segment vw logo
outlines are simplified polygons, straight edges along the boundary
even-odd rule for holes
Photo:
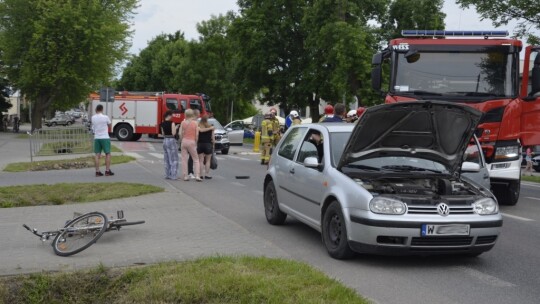
[[[448,216],[450,212],[450,209],[448,205],[444,203],[441,203],[437,205],[437,211],[439,215],[444,216]]]

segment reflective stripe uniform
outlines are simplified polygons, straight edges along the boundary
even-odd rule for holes
[[[263,146],[263,148],[261,152],[261,163],[265,163],[269,162],[272,151],[273,135],[273,121],[270,119],[265,118],[262,122],[261,127],[261,142]]]
[[[276,118],[275,117],[272,121],[273,135],[273,141],[272,143],[274,147],[278,144],[281,137],[280,130],[280,124],[278,119]]]

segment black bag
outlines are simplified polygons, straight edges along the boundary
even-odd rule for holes
[[[215,152],[213,153],[212,154],[210,167],[212,170],[216,170],[218,168],[218,164],[217,159]]]

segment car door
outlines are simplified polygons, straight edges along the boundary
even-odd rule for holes
[[[280,144],[277,152],[272,155],[271,163],[275,168],[276,179],[275,182],[276,190],[278,194],[278,201],[287,208],[295,210],[292,206],[296,206],[298,198],[290,189],[290,185],[294,183],[296,177],[292,173],[294,165],[294,160],[299,146],[307,129],[303,127],[298,127],[290,130]]]
[[[309,168],[303,165],[306,158],[311,157],[318,158],[318,152],[315,144],[309,141],[309,137],[312,130],[309,130],[300,147],[299,151],[294,162],[292,163],[290,173],[293,178],[293,183],[288,184],[289,191],[295,196],[294,205],[293,207],[298,210],[302,217],[314,225],[318,225],[320,221],[320,206],[323,195],[324,189],[323,183],[324,179],[323,168],[321,163],[321,168]]]
[[[234,121],[230,123],[224,128],[228,131],[227,132],[229,139],[231,145],[243,145],[244,133],[244,126],[243,121]]]
[[[480,168],[479,172],[471,172],[463,173],[462,175],[467,178],[476,183],[486,188],[486,189],[490,189],[490,182],[489,171],[487,167],[481,147],[475,135],[471,143],[466,150],[464,157],[464,162],[471,162],[479,164]]]

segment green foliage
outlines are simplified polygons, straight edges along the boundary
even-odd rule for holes
[[[392,0],[388,8],[387,14],[381,28],[383,33],[383,37],[387,40],[401,37],[401,31],[405,29],[429,29],[436,30],[445,28],[444,20],[447,15],[441,11],[444,4],[444,0]]]
[[[462,8],[468,8],[471,6],[475,6],[482,19],[488,19],[492,20],[495,26],[507,25],[509,21],[513,21],[518,20],[519,22],[515,30],[515,35],[519,37],[523,37],[527,38],[529,44],[540,44],[540,37],[534,34],[532,29],[540,30],[540,6],[538,1],[499,0],[457,0],[457,3],[460,4]]]
[[[115,65],[125,57],[129,44],[127,39],[130,35],[130,20],[138,0],[90,0],[86,1],[64,0],[6,0],[0,2],[0,48],[9,79],[34,103],[33,128],[41,127],[41,118],[44,111],[51,105],[71,105],[80,102],[96,87],[107,82],[113,75]]]

